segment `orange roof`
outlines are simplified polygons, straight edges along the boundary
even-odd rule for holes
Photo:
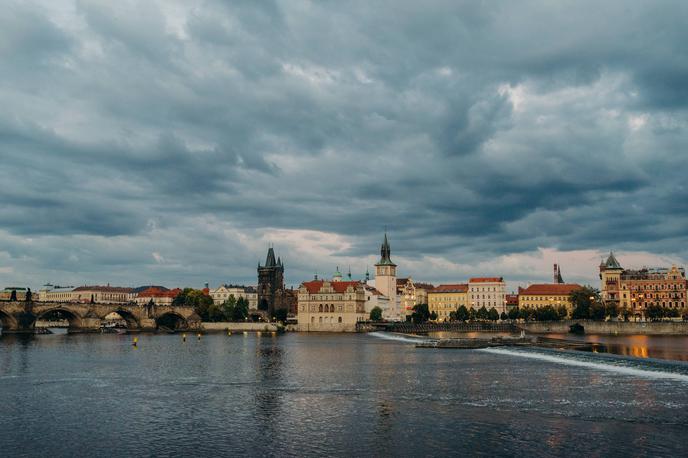
[[[524,289],[519,289],[519,295],[569,295],[574,291],[583,288],[578,284],[533,284]]]
[[[332,287],[337,293],[341,293],[345,292],[348,287],[351,286],[355,287],[363,284],[358,281],[341,281],[339,282],[329,282]],[[307,282],[303,282],[303,286],[307,288],[308,292],[312,294],[318,293],[324,284],[324,280],[314,280]]]
[[[469,279],[469,283],[486,283],[501,282],[503,281],[503,277],[475,277]]]
[[[454,292],[454,293],[459,292],[459,293],[463,292],[467,292],[468,288],[468,284],[443,284],[438,286],[429,292],[431,293]]]
[[[158,288],[151,287],[143,291],[138,294],[139,297],[170,297],[174,298],[182,291],[178,288],[172,290],[164,291]]]

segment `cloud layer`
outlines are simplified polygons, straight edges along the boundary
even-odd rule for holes
[[[688,114],[688,6],[681,1],[625,2],[447,2],[171,1],[11,1],[0,18],[0,253],[0,278],[4,283],[83,282],[194,284],[254,280],[256,264],[272,241],[286,260],[288,281],[294,284],[347,263],[357,274],[373,263],[384,227],[388,226],[400,272],[428,281],[460,280],[471,274],[501,274],[516,282],[548,280],[551,259],[571,268],[572,280],[593,282],[599,254],[612,248],[627,253],[632,263],[681,262],[687,259],[688,192],[685,183]]]

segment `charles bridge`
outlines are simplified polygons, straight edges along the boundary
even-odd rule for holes
[[[144,305],[58,302],[2,301],[0,305],[0,318],[3,333],[34,333],[36,321],[53,316],[58,312],[65,319],[69,322],[69,332],[98,332],[106,316],[114,312],[121,316],[129,330],[155,330],[161,327],[174,330],[192,330],[201,328],[201,318],[197,315],[192,307],[148,304]]]

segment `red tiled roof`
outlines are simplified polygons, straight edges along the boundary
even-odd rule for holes
[[[469,283],[486,283],[501,282],[503,281],[503,277],[475,277],[469,279]]]
[[[435,293],[450,292],[467,292],[468,288],[468,284],[443,284],[438,286],[429,292]]]
[[[180,292],[181,294],[181,289],[178,288],[171,290],[164,291],[158,288],[149,288],[138,294],[138,297],[170,297],[175,298]]]
[[[533,284],[524,289],[519,290],[519,295],[568,295],[572,292],[581,288],[581,285],[577,284]]]
[[[108,292],[112,292],[127,293],[131,292],[134,288],[122,287],[100,286],[95,285],[93,286],[81,286],[74,289],[73,291],[87,291]]]
[[[337,293],[341,293],[345,292],[348,287],[351,286],[355,287],[362,284],[358,281],[344,281],[336,282],[332,281],[334,282],[329,282],[332,287]],[[312,280],[314,281],[305,282],[304,281],[302,285],[306,287],[309,293],[313,294],[318,293],[324,284],[324,280]]]
[[[434,289],[435,287],[434,285],[427,283],[414,283],[414,286],[418,289],[422,289],[427,290],[429,291]]]

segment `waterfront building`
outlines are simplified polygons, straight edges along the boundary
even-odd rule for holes
[[[391,314],[391,308],[389,298],[384,295],[374,287],[366,284],[363,284],[365,292],[365,303],[364,307],[365,311],[366,319],[368,319],[373,308],[378,307],[382,310],[382,318],[386,320]]]
[[[679,309],[686,307],[686,282],[685,269],[675,266],[658,268],[624,269],[611,251],[606,261],[603,260],[599,267],[601,285],[600,289],[603,302],[617,305],[620,314],[625,310],[637,318],[644,318],[646,310],[649,305],[657,305],[668,308]]]
[[[368,319],[365,312],[366,292],[364,284],[358,281],[330,281],[318,279],[302,283],[298,290],[298,308],[297,317],[299,330],[308,331],[353,332],[358,321],[362,321]]]
[[[519,298],[518,294],[515,294],[511,293],[513,294],[506,294],[505,298],[506,302],[506,305],[507,313],[514,308],[518,307]]]
[[[484,306],[487,309],[495,308],[500,314],[506,311],[506,305],[505,298],[506,294],[505,290],[506,286],[503,277],[477,277],[469,279],[468,288],[468,304],[473,308],[477,310]]]
[[[253,310],[257,309],[258,300],[256,288],[251,286],[224,284],[214,289],[210,289],[209,293],[215,304],[219,305],[224,303],[230,296],[234,296],[235,299],[243,298],[248,300],[249,310]]]
[[[181,289],[177,288],[170,290],[168,288],[160,287],[150,287],[138,293],[133,301],[139,305],[145,305],[152,302],[157,305],[171,305],[176,297],[183,291]]]
[[[120,287],[92,285],[93,286],[83,286],[68,290],[57,288],[49,290],[40,290],[38,299],[42,302],[75,302],[86,303],[90,302],[107,304],[111,303],[118,304],[130,303],[130,296],[133,288],[124,287]]]
[[[373,282],[369,282],[370,286],[374,286],[378,291],[388,298],[390,307],[387,316],[382,315],[386,319],[394,321],[404,321],[406,313],[402,313],[401,306],[401,298],[397,296],[396,265],[391,259],[391,251],[386,232],[385,232],[383,241],[380,252],[381,254],[380,260],[375,264],[376,272],[375,278]]]
[[[451,312],[455,312],[459,307],[464,306],[468,307],[467,303],[468,289],[468,284],[442,284],[428,292],[428,308],[430,313],[435,312],[437,315],[437,321],[449,321]]]
[[[533,284],[525,288],[519,287],[518,302],[519,308],[529,307],[530,308],[540,308],[548,305],[558,309],[561,305],[565,306],[569,317],[573,309],[573,304],[570,297],[571,293],[582,288],[580,284],[553,283],[555,284]]]
[[[407,316],[411,315],[413,312],[413,307],[420,304],[428,304],[428,292],[434,289],[434,286],[430,284],[418,282],[414,282],[411,277],[406,278],[397,278],[397,297],[399,298],[400,302],[401,313]]]

